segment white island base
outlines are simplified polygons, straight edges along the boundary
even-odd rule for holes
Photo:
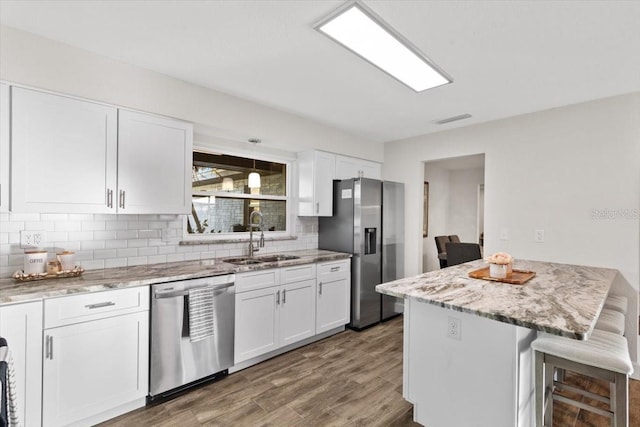
[[[534,393],[532,353],[530,344],[536,336],[536,331],[435,305],[405,297],[403,397],[414,405],[414,421],[428,427],[534,427]],[[457,337],[449,337],[452,331],[456,336],[455,324],[458,320]]]

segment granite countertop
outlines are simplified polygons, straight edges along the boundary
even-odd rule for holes
[[[26,282],[17,282],[12,278],[0,279],[0,304],[34,301],[52,297],[114,289],[148,285],[172,281],[214,276],[313,263],[351,258],[350,254],[314,249],[307,250],[283,252],[283,254],[298,256],[300,258],[274,262],[267,262],[240,266],[224,262],[224,258],[208,259],[197,261],[187,261],[87,271],[78,277],[55,279],[48,279]],[[261,254],[266,256],[271,254]]]
[[[514,269],[535,271],[537,276],[522,285],[517,285],[469,278],[467,273],[487,265],[482,259],[412,277],[377,285],[376,290],[381,293],[398,297],[403,297],[532,329],[581,340],[588,339],[618,270],[611,269],[533,261],[515,260]]]

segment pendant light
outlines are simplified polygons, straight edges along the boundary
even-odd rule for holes
[[[256,172],[255,165],[255,158],[253,161],[253,170],[248,176],[248,187],[251,188],[260,188],[261,186],[261,179],[260,175]],[[253,139],[249,139],[249,142],[255,145],[261,142],[260,139],[252,138]]]
[[[233,190],[234,186],[233,183],[233,179],[228,177],[224,177],[222,183],[222,190],[225,191],[229,192]]]

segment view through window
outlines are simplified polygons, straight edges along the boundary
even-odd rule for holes
[[[221,154],[217,154],[193,151],[192,183],[192,209],[187,221],[187,234],[192,235],[206,235],[249,231],[249,217],[253,210],[262,212],[264,231],[287,231],[287,164]],[[252,183],[253,188],[249,188],[249,176],[252,172],[260,175],[259,188]],[[258,224],[258,217],[253,221]]]

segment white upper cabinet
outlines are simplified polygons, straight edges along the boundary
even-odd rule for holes
[[[361,177],[375,179],[381,179],[381,164],[379,163],[362,159],[339,155],[336,155],[335,162],[335,179],[340,180]]]
[[[338,180],[362,177],[374,179],[381,179],[381,164],[372,161],[315,150],[311,150],[298,153],[298,216],[333,216],[333,180]]]
[[[186,214],[190,212],[191,200],[191,174],[193,129],[191,124],[173,119],[124,110],[120,110],[118,125],[118,211],[122,213],[145,213]]]
[[[0,83],[0,212],[7,212],[9,209],[9,164],[9,159],[10,153],[9,149],[10,137],[10,89],[8,85]]]
[[[33,212],[96,213],[115,212],[115,206],[109,207],[109,192],[116,192],[117,108],[67,97],[20,88],[13,87],[11,91],[11,210],[18,212]]]
[[[333,203],[333,179],[335,179],[335,154],[312,150],[298,153],[298,168],[299,174],[298,197],[298,216],[333,216]]]
[[[177,214],[190,212],[190,196],[193,130],[191,124],[168,118],[117,109],[116,107],[59,95],[13,87],[11,91],[11,210],[16,212],[105,213],[132,213]]]

